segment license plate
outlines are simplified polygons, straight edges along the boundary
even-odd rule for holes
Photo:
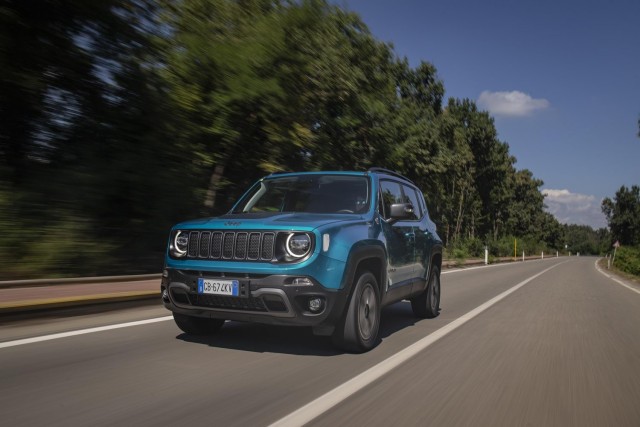
[[[236,280],[228,280],[212,279],[198,278],[198,294],[208,294],[230,296],[239,296],[239,282]]]

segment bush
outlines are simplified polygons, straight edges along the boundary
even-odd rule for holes
[[[469,238],[463,242],[462,246],[465,250],[466,254],[470,257],[484,257],[484,251],[485,245],[483,241],[477,238]]]
[[[108,269],[113,263],[110,253],[113,248],[109,243],[91,240],[91,225],[82,219],[74,218],[68,218],[61,221],[53,221],[49,224],[44,224],[39,227],[29,224],[25,226],[23,222],[17,220],[0,224],[0,231],[2,235],[0,239],[0,280],[9,280],[30,278],[93,275]]]
[[[460,267],[461,266],[463,265],[465,260],[468,256],[467,252],[462,248],[454,248],[451,254],[453,258],[454,258],[456,262],[456,266]]]
[[[640,276],[640,247],[619,247],[616,252],[616,256],[614,262],[615,267],[625,272],[636,276]]]
[[[514,252],[514,238],[511,236],[506,236],[497,240],[493,240],[489,242],[489,253],[497,257],[506,257],[513,256]]]

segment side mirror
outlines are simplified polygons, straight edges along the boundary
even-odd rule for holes
[[[390,218],[388,222],[392,224],[400,220],[404,220],[408,219],[413,218],[414,210],[414,206],[410,203],[401,203],[399,204],[392,204],[390,208]]]

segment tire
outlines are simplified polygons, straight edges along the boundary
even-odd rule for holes
[[[438,316],[440,309],[440,297],[441,293],[440,276],[440,271],[439,267],[434,265],[431,272],[428,285],[424,292],[411,300],[412,309],[415,316],[421,318],[434,318]]]
[[[341,322],[336,328],[334,335],[334,343],[339,347],[349,352],[360,353],[368,351],[375,347],[378,343],[379,339],[380,313],[380,301],[378,284],[374,275],[367,271],[361,274],[356,281],[354,286],[354,290],[350,299],[347,310]]]
[[[191,335],[211,335],[217,333],[226,321],[222,319],[218,319],[195,317],[177,313],[173,313],[174,320],[177,326],[185,333]]]

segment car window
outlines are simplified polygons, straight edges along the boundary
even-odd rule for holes
[[[425,215],[426,211],[424,200],[422,193],[418,190],[414,189],[418,202],[420,209],[419,217],[421,218]]]
[[[389,219],[391,208],[390,210],[392,204],[403,203],[403,197],[400,184],[396,182],[383,180],[381,183],[381,200],[383,205],[384,211],[380,212],[384,219]]]
[[[414,209],[413,212],[413,217],[409,218],[409,220],[418,220],[422,216],[421,211],[421,207],[418,201],[417,195],[415,190],[411,187],[403,184],[404,196],[404,203],[411,203]]]
[[[416,213],[418,217],[418,218],[422,218],[425,212],[422,195],[421,194],[417,189],[413,188],[412,189],[415,195],[416,203],[417,201]]]
[[[334,213],[363,213],[369,209],[369,181],[366,177],[337,175],[326,174],[328,175],[305,175],[269,178],[262,181],[248,192],[234,209],[233,213],[276,212]]]
[[[420,199],[423,210],[423,214],[429,215],[428,214],[428,209],[426,203],[426,201],[422,193],[420,191],[418,194],[419,199]]]

